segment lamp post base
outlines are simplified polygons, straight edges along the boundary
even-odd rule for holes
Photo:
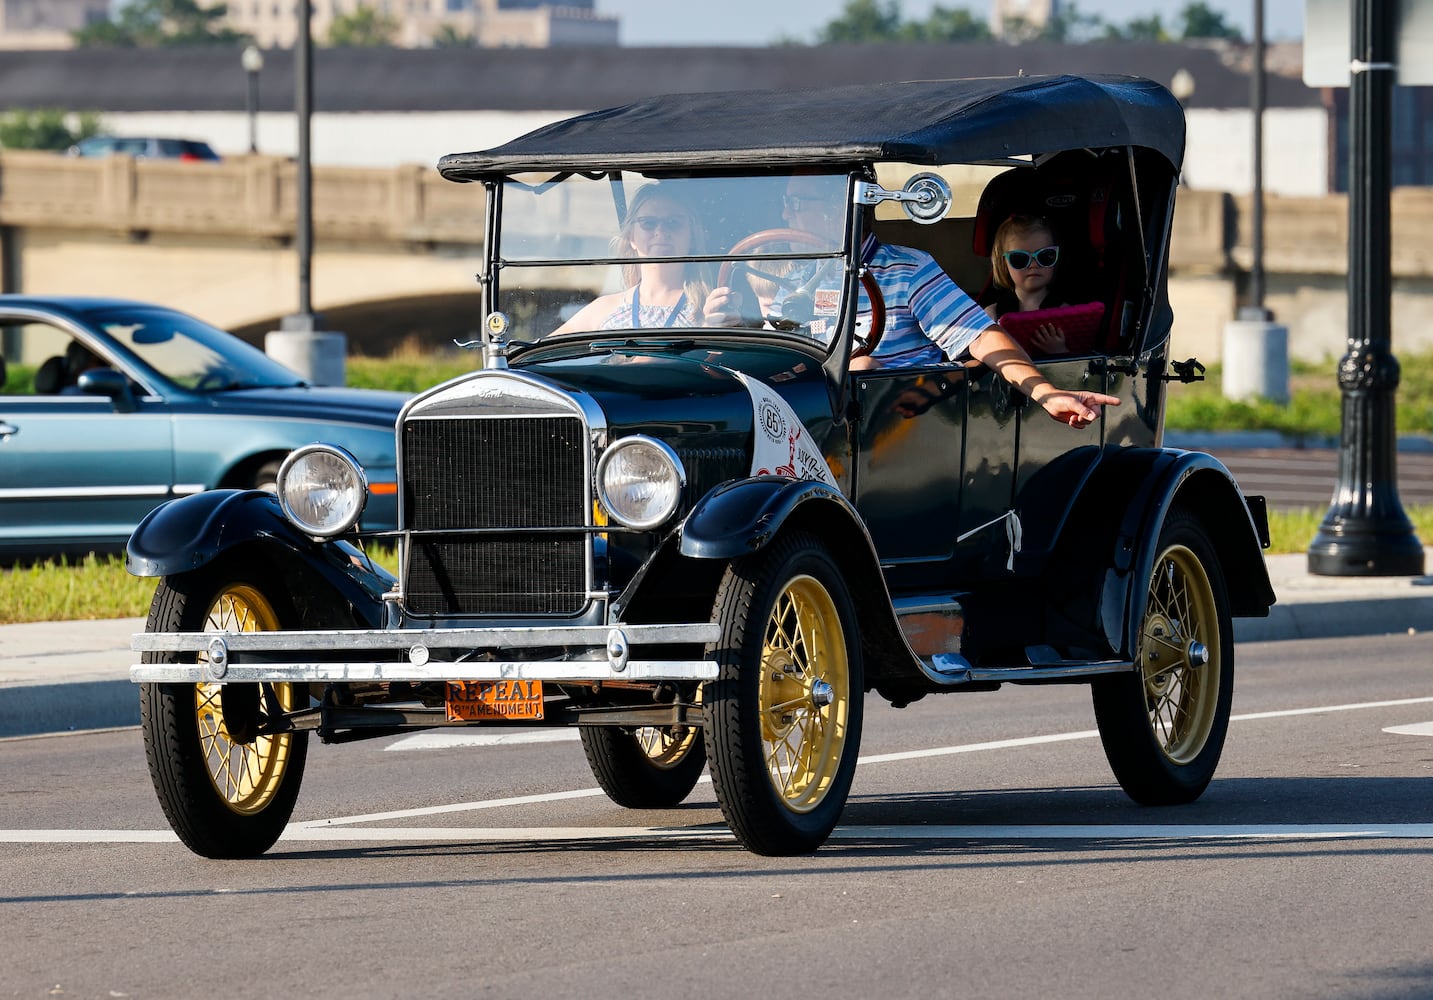
[[[1307,552],[1309,573],[1330,576],[1422,576],[1424,572],[1424,554],[1422,546],[1406,517],[1381,520],[1345,516],[1330,510]]]

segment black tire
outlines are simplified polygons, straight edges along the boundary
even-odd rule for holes
[[[270,460],[259,466],[255,472],[247,488],[266,491],[272,493],[277,493],[277,477],[281,464],[280,460]]]
[[[863,668],[855,610],[836,564],[818,538],[797,532],[777,539],[762,551],[734,562],[725,572],[715,600],[715,618],[722,626],[722,638],[711,651],[719,663],[719,678],[706,684],[706,748],[715,791],[727,824],[745,848],[767,857],[807,854],[823,845],[841,816],[854,776],[863,720]]]
[[[278,840],[293,812],[306,762],[308,734],[304,732],[262,736],[255,733],[264,720],[266,699],[258,684],[141,684],[141,725],[150,774],[163,811],[182,842],[199,855],[211,858],[246,858],[261,855]],[[281,628],[287,606],[278,596],[268,597],[259,573],[233,562],[163,579],[156,590],[146,626],[147,631],[255,631]],[[302,685],[277,684],[272,687],[284,709],[293,708],[308,694]],[[193,654],[145,653],[145,662],[173,662]]]
[[[579,731],[588,763],[598,784],[615,804],[630,809],[659,809],[675,807],[685,800],[699,780],[706,764],[706,754],[702,736],[696,726],[675,730],[671,727],[643,727],[635,730],[609,726],[582,726]]]
[[[1201,521],[1182,508],[1174,508],[1167,517],[1158,542],[1158,555],[1146,591],[1134,672],[1100,678],[1091,687],[1095,716],[1106,756],[1121,787],[1135,801],[1144,805],[1171,805],[1192,802],[1201,795],[1211,781],[1221,755],[1231,711],[1234,673],[1234,648],[1227,590],[1209,533]]]

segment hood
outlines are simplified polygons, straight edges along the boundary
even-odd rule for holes
[[[294,386],[235,390],[212,395],[211,399],[227,411],[242,414],[308,417],[321,420],[370,424],[391,429],[403,404],[410,398],[408,394],[400,392],[339,387],[306,387]]]

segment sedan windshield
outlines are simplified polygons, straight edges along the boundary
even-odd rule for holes
[[[90,316],[92,322],[137,357],[154,372],[175,386],[196,392],[213,392],[237,389],[291,386],[302,384],[301,376],[271,359],[261,351],[232,335],[184,314],[160,308],[121,308]]]
[[[629,174],[621,175],[512,178],[503,186],[496,258],[499,289],[496,308],[509,315],[513,339],[530,341],[554,334],[587,334],[607,330],[658,334],[680,328],[735,328],[806,337],[828,345],[837,328],[848,283],[843,251],[849,215],[848,180],[845,175],[816,175],[655,179]]]

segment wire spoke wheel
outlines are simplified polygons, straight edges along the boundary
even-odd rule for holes
[[[860,645],[853,605],[835,561],[817,538],[798,532],[770,543],[767,549],[730,565],[718,593],[716,615],[724,634],[714,651],[720,665],[719,678],[707,685],[706,747],[718,800],[730,827],[744,846],[757,853],[778,856],[808,853],[823,844],[841,815],[854,774],[863,714]]]
[[[195,685],[196,725],[205,765],[216,792],[236,814],[255,814],[266,808],[280,788],[294,734],[259,735],[247,741],[230,731],[223,709],[225,685],[203,683]],[[245,632],[278,630],[279,624],[275,610],[257,589],[247,586],[237,586],[220,594],[208,614],[204,631]],[[285,712],[296,707],[292,684],[276,684],[275,692]],[[199,662],[206,662],[207,656],[199,653]]]
[[[279,715],[306,706],[308,694],[305,684],[197,683],[147,684],[141,685],[141,722],[150,772],[162,808],[179,838],[198,854],[219,859],[260,855],[277,841],[292,814],[306,761],[307,732],[284,731]],[[262,578],[259,569],[234,561],[161,580],[152,603],[147,626],[148,631],[242,632],[278,630],[292,613],[286,602],[254,581]],[[182,654],[145,653],[147,662],[172,662]]]
[[[1097,723],[1107,757],[1120,784],[1136,802],[1153,805],[1194,801],[1208,785],[1222,751],[1232,703],[1233,667],[1232,627],[1225,587],[1212,543],[1202,522],[1178,507],[1168,515],[1147,587],[1134,656],[1136,672],[1101,678],[1091,687]]]
[[[849,700],[849,669],[840,620],[830,594],[813,577],[805,576],[791,580],[778,598],[767,623],[761,662],[759,698],[766,763],[772,784],[793,811],[805,812],[819,805],[830,787],[839,768]]]

